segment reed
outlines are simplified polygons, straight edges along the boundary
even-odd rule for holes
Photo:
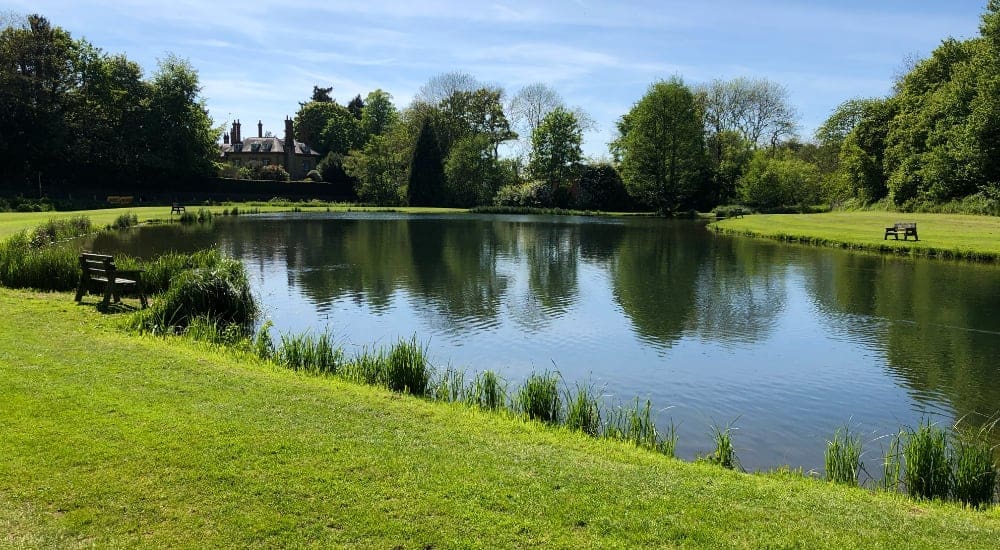
[[[546,372],[541,374],[531,374],[518,391],[514,399],[516,409],[527,418],[550,424],[559,424],[561,417],[561,400],[558,387],[558,374]]]
[[[126,213],[118,216],[113,223],[108,226],[109,229],[120,230],[128,229],[134,226],[138,225],[138,218],[136,214],[132,213]]]
[[[366,347],[356,354],[354,358],[345,365],[341,372],[342,377],[352,382],[371,385],[383,385],[383,380],[382,373],[385,360],[385,352],[380,348],[374,348],[370,350]]]
[[[260,309],[251,292],[244,267],[238,260],[223,259],[213,268],[195,269],[181,272],[170,282],[170,286],[150,308],[134,314],[131,323],[132,328],[156,333],[177,332],[187,327],[195,317],[206,317],[213,320],[222,326],[235,325],[245,334],[249,334]]]
[[[298,335],[290,334],[282,334],[279,345],[272,355],[275,362],[292,370],[308,372],[314,374],[332,375],[338,373],[344,363],[344,356],[343,351],[339,346],[335,346],[329,333],[325,332],[315,337],[307,333]],[[257,346],[264,346],[259,343],[260,336],[259,332]]]
[[[425,395],[429,382],[430,369],[425,346],[419,345],[415,336],[408,340],[400,339],[390,350],[386,357],[385,366],[385,377],[386,385],[390,390],[420,396]]]
[[[828,441],[825,456],[825,470],[827,479],[833,482],[854,485],[858,485],[858,474],[861,466],[862,442],[860,437],[851,435],[848,427],[844,425],[843,432],[839,427],[835,432],[832,440]]]
[[[882,469],[882,476],[876,486],[879,489],[888,492],[898,492],[902,478],[902,441],[905,433],[901,430],[895,433],[890,437],[888,447],[883,454]]]
[[[91,233],[93,229],[90,219],[85,216],[76,216],[67,219],[59,220],[51,220],[31,230],[22,231],[0,242],[0,285],[12,288],[33,288],[41,290],[67,291],[75,288],[79,278],[79,268],[78,257],[80,250],[79,244],[70,240]]]
[[[958,431],[953,438],[950,458],[952,475],[952,492],[955,499],[970,507],[981,508],[991,505],[997,492],[998,468],[994,456],[994,451],[989,442],[989,429],[991,425],[976,431]]]
[[[575,391],[566,391],[566,413],[565,424],[569,429],[583,432],[594,437],[599,436],[601,425],[601,417],[598,396],[592,386],[577,384]]]
[[[506,407],[507,401],[507,382],[493,371],[486,370],[478,374],[473,380],[465,392],[467,403],[485,410],[496,411]]]
[[[919,498],[932,499],[937,498],[944,499],[948,497],[950,491],[951,479],[950,467],[947,454],[947,433],[943,430],[927,421],[920,424],[916,430],[909,430],[906,434],[903,451],[905,462],[904,478],[907,490],[910,495]]]
[[[252,348],[255,355],[262,359],[268,360],[273,358],[275,353],[275,348],[270,331],[273,326],[272,320],[267,320],[258,330],[253,342]]]
[[[432,374],[430,384],[429,397],[436,401],[449,402],[458,402],[465,401],[465,375],[463,371],[449,367]]]
[[[704,458],[705,461],[721,466],[727,469],[735,469],[739,467],[739,461],[735,451],[732,434],[734,429],[732,421],[726,425],[724,429],[715,424],[711,426],[711,434],[712,438],[715,443],[715,450]]]

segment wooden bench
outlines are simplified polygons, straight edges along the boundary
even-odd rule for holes
[[[173,203],[171,208],[171,212],[170,214],[171,216],[176,213],[177,214],[183,214],[185,211],[185,207],[181,204],[177,203]]]
[[[74,301],[80,302],[84,294],[91,291],[103,293],[103,300],[99,306],[106,309],[113,298],[116,303],[120,301],[123,288],[129,288],[138,294],[142,309],[148,307],[141,276],[142,270],[120,270],[115,266],[113,256],[89,253],[82,253],[79,258],[81,270],[81,275]]]
[[[897,241],[900,234],[904,235],[904,240],[907,240],[909,236],[913,236],[915,240],[919,240],[917,232],[916,222],[896,222],[890,227],[885,228],[884,240],[887,240],[888,236],[892,235]]]
[[[133,203],[133,196],[108,196],[106,201],[110,204],[119,205],[128,205]]]

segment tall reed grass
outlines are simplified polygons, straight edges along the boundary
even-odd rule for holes
[[[888,448],[884,450],[882,464],[882,475],[876,486],[879,489],[888,492],[898,492],[903,478],[902,461],[903,457],[902,444],[905,433],[902,429],[889,436]]]
[[[617,407],[607,412],[603,435],[608,438],[626,441],[638,446],[661,452],[670,456],[674,456],[677,439],[676,429],[672,422],[664,435],[659,432],[652,418],[652,409],[651,402],[647,400],[641,405],[638,396],[631,407]]]
[[[515,405],[518,412],[530,419],[537,420],[551,424],[559,424],[562,413],[558,374],[546,372],[541,374],[531,374],[519,389],[514,398]]]
[[[370,350],[365,348],[343,367],[343,375],[346,379],[366,384],[383,386],[393,391],[421,396],[426,394],[430,380],[430,367],[425,348],[417,342],[415,337],[409,340],[401,339],[387,350],[383,348]]]
[[[904,478],[908,493],[918,498],[934,499],[935,498],[946,499],[950,491],[950,467],[948,459],[947,446],[948,439],[945,431],[928,421],[920,424],[917,429],[908,431],[905,435],[903,453],[905,460],[905,471]]]
[[[727,469],[735,469],[739,467],[739,461],[735,451],[732,434],[734,427],[734,421],[727,424],[724,429],[716,424],[711,425],[711,436],[715,444],[715,450],[704,457],[705,461],[716,464]]]
[[[601,425],[600,405],[597,394],[592,386],[577,384],[575,391],[566,390],[566,405],[565,424],[569,429],[583,432],[594,437],[600,435]]]
[[[70,241],[75,238],[93,232],[93,227],[89,218],[85,216],[77,216],[61,220],[51,220],[34,229],[22,231],[0,242],[0,285],[12,288],[33,288],[41,290],[67,291],[76,287],[80,274],[78,259],[80,244]]]
[[[952,490],[954,498],[965,505],[981,509],[991,504],[996,497],[1000,475],[995,455],[995,447],[991,446],[991,434],[1000,422],[1000,416],[986,423],[977,429],[963,427],[961,419],[956,423],[950,458],[952,473]]]
[[[445,402],[460,402],[465,400],[466,391],[465,384],[465,376],[464,371],[450,367],[432,373],[430,387],[428,394],[433,400]]]
[[[478,374],[472,381],[466,392],[466,401],[471,405],[476,406],[484,410],[496,411],[505,408],[507,404],[507,382],[494,372],[487,370]]]
[[[861,437],[851,435],[849,427],[844,426],[843,430],[837,428],[832,440],[828,441],[825,456],[825,470],[827,479],[833,482],[854,485],[858,485],[858,474],[861,466],[862,442]]]
[[[344,364],[344,354],[342,348],[334,345],[331,335],[326,331],[315,337],[308,333],[299,335],[283,334],[280,343],[273,356],[275,362],[295,371],[303,371],[315,374],[336,374]]]

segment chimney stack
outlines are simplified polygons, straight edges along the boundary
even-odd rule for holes
[[[258,123],[257,128],[258,126],[258,138],[262,138],[263,136],[262,123],[259,119]]]
[[[285,155],[285,170],[295,178],[293,170],[293,163],[295,156],[295,148],[293,134],[293,121],[290,117],[286,116],[285,123],[284,151]]]
[[[229,133],[224,133],[224,137],[223,135],[224,140],[224,144],[228,145],[230,142],[230,138]]]
[[[241,132],[241,124],[238,118],[235,124],[236,126],[236,135],[235,142],[240,143],[242,143]]]

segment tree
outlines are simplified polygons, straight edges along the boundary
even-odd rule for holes
[[[437,106],[457,92],[471,92],[482,87],[478,80],[470,74],[462,72],[452,72],[438,75],[432,78],[418,90],[413,102]]]
[[[518,138],[517,134],[511,130],[509,122],[506,117],[501,100],[503,92],[496,88],[481,88],[474,91],[456,91],[441,103],[441,131],[439,137],[443,143],[443,150],[450,150],[451,145],[465,137],[476,135],[485,135],[491,145],[490,151],[495,161],[499,156],[499,147],[501,143]]]
[[[485,204],[489,204],[503,182],[500,177],[499,163],[492,153],[493,144],[487,134],[473,134],[458,141],[452,148],[446,160],[445,169],[447,180],[447,189],[450,201],[454,206],[467,207]]]
[[[708,168],[705,153],[703,123],[693,94],[678,76],[668,80],[653,84],[645,96],[636,103],[619,125],[619,130],[624,132],[616,141],[616,147],[622,157],[620,170],[627,189],[632,196],[652,207],[669,212],[688,207],[694,202],[696,192],[703,183]]]
[[[895,117],[897,109],[895,102],[889,98],[880,100],[868,100],[862,105],[860,120],[845,137],[840,147],[838,172],[846,179],[848,190],[865,204],[875,202],[885,197],[888,191],[884,162],[886,141],[890,121]]]
[[[345,108],[333,102],[321,102],[311,101],[301,105],[294,118],[294,126],[295,138],[312,147],[321,155],[325,155],[330,151],[322,142],[321,135],[328,124],[338,116],[338,112]]]
[[[547,114],[558,108],[564,108],[564,103],[560,95],[550,87],[542,83],[534,83],[523,87],[511,98],[509,109],[510,117],[514,127],[523,135],[531,136]]]
[[[361,120],[364,107],[365,106],[364,101],[359,93],[348,103],[347,108],[352,115],[358,120]]]
[[[402,201],[403,196],[402,188],[405,183],[406,165],[405,157],[398,146],[398,142],[388,135],[374,135],[360,151],[353,151],[343,159],[343,165],[346,173],[357,180],[357,194],[361,201],[381,205],[399,205]]]
[[[397,122],[399,117],[395,106],[392,102],[390,94],[380,89],[378,89],[368,94],[366,98],[364,107],[362,111],[361,125],[363,134],[366,139],[379,135],[383,135],[389,132]]]
[[[324,103],[331,103],[335,101],[330,94],[334,88],[332,87],[323,88],[318,86],[313,86],[313,90],[312,95],[310,101]]]
[[[418,139],[414,148],[411,162],[408,189],[408,203],[412,206],[429,206],[440,205],[444,203],[444,193],[445,177],[442,153],[435,132],[434,127],[429,119],[424,119]]]
[[[726,131],[735,131],[741,134],[751,148],[768,146],[773,147],[778,145],[782,139],[794,135],[796,111],[789,105],[787,88],[777,83],[763,78],[751,79],[740,77],[729,81],[715,80],[708,85],[699,89],[698,93],[703,103],[705,123],[710,132],[716,134]]]
[[[529,167],[532,176],[548,183],[554,193],[561,187],[567,188],[578,172],[581,158],[582,131],[574,114],[558,106],[543,118],[532,134],[532,152]]]
[[[144,126],[148,148],[146,159],[151,174],[166,180],[177,177],[205,176],[214,172],[213,161],[218,157],[217,139],[221,130],[214,128],[200,93],[201,89],[197,73],[188,61],[171,55],[159,61],[157,72],[153,76]]]
[[[309,144],[322,154],[331,153],[345,155],[351,150],[361,148],[364,144],[364,134],[359,120],[355,118],[347,108],[333,103],[333,108],[324,108],[323,113],[327,120],[315,143]]]
[[[573,206],[580,209],[590,210],[619,211],[626,211],[632,209],[632,203],[620,175],[611,163],[585,164],[581,170],[578,187]]]
[[[822,179],[818,169],[815,165],[796,158],[791,155],[775,155],[768,151],[759,150],[754,155],[745,174],[740,178],[739,187],[741,199],[745,204],[760,208],[771,208],[783,206],[799,205],[806,206],[817,202],[820,194]]]

